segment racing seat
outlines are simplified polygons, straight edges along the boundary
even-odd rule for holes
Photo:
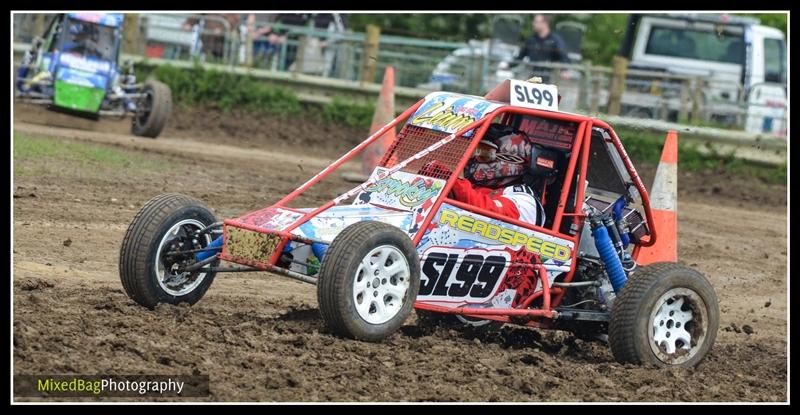
[[[539,144],[534,143],[531,152],[531,172],[534,177],[539,179],[537,185],[542,186],[536,189],[540,194],[542,205],[546,204],[547,196],[547,189],[555,180],[556,176],[559,171],[558,167],[559,153],[553,149],[549,149]]]
[[[550,227],[554,218],[561,192],[561,184],[563,180],[561,176],[562,169],[565,154],[563,150],[553,149],[537,143],[533,143],[531,154],[531,161],[530,172],[533,179],[529,185],[537,192],[545,212],[546,219],[544,227]]]

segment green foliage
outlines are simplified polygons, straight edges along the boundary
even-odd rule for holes
[[[179,68],[167,65],[143,71],[137,76],[146,76],[151,75],[165,83],[171,88],[173,99],[180,104],[220,109],[224,111],[229,111],[234,108],[241,108],[249,111],[280,115],[297,114],[301,111],[301,105],[295,94],[288,89],[271,86],[253,77],[213,70],[206,70],[198,65],[190,69]]]
[[[734,158],[732,153],[727,154],[718,152],[710,148],[702,148],[696,144],[679,144],[678,154],[680,169],[690,171],[712,171],[754,177],[768,183],[786,184],[787,176],[787,164],[775,167],[759,165],[740,159]],[[615,128],[628,154],[635,164],[644,163],[654,165],[659,163],[664,134],[650,131],[634,129]]]
[[[469,39],[483,39],[489,35],[491,15],[483,14],[449,13],[428,13],[420,14],[399,13],[395,14],[348,14],[348,27],[356,32],[364,32],[367,25],[371,24],[379,26],[382,34],[422,38],[442,41],[465,42]]]
[[[198,65],[190,69],[179,68],[168,65],[156,67],[141,65],[137,67],[137,77],[141,79],[151,76],[165,83],[171,88],[174,101],[183,105],[219,109],[225,111],[237,109],[258,113],[277,115],[299,115],[304,109],[294,92],[285,88],[274,87],[254,77],[205,69]],[[336,97],[332,102],[323,106],[320,115],[322,120],[327,123],[359,128],[369,128],[374,112],[374,106],[347,102]]]
[[[375,111],[374,105],[369,105],[347,102],[335,97],[332,102],[323,106],[322,116],[324,121],[331,124],[335,124],[358,128],[369,128]]]
[[[755,17],[760,19],[760,24],[767,26],[774,27],[780,30],[785,34],[787,34],[787,25],[788,15],[785,13],[746,13],[738,14],[735,15]]]
[[[628,18],[628,14],[594,14],[587,22],[587,26],[592,30],[588,30],[582,45],[582,52],[585,57],[595,63],[602,64],[606,64],[612,60],[613,55],[617,53],[620,47],[621,42],[625,34]]]

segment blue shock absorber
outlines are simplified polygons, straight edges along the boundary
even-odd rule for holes
[[[614,219],[618,224],[622,219],[622,210],[626,204],[624,197],[620,197],[613,205],[613,215]],[[623,249],[627,249],[629,244],[630,240],[628,233],[621,233],[620,237],[623,244]]]
[[[590,217],[591,229],[597,250],[604,264],[614,291],[618,294],[628,279],[623,269],[621,261],[614,247],[610,237],[601,217],[599,215]]]
[[[206,248],[217,248],[213,250],[203,251],[196,253],[195,258],[198,262],[206,259],[220,252],[223,244],[223,236],[220,236],[214,240],[207,245]]]
[[[316,242],[311,245],[312,251],[315,257],[321,262],[329,246],[326,244]]]

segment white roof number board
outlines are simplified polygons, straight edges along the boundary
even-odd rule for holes
[[[558,91],[556,85],[526,82],[527,81],[511,80],[510,85],[510,103],[515,106],[553,111],[558,111]]]

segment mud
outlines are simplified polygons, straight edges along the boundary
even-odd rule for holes
[[[273,203],[337,156],[333,150],[350,148],[349,131],[329,133],[345,145],[317,138],[315,154],[303,147],[311,144],[293,135],[271,140],[276,129],[321,134],[329,127],[288,126],[277,118],[263,118],[250,134],[210,130],[194,115],[174,117],[162,139],[140,139],[108,131],[75,131],[16,122],[14,129],[29,135],[47,135],[112,147],[127,153],[144,154],[170,168],[131,172],[90,165],[78,166],[55,157],[13,160],[15,164],[36,172],[14,177],[13,374],[209,374],[212,394],[206,400],[243,401],[781,401],[787,400],[787,245],[786,188],[736,178],[737,191],[728,194],[729,177],[680,176],[680,260],[708,275],[720,298],[721,322],[716,344],[706,359],[694,370],[661,370],[616,364],[606,344],[578,339],[570,334],[506,326],[497,334],[483,335],[417,326],[415,317],[385,343],[373,344],[341,339],[329,334],[318,314],[315,287],[268,273],[220,274],[203,299],[193,307],[162,305],[149,312],[124,295],[117,271],[119,246],[129,221],[150,197],[166,191],[179,191],[202,199],[221,217],[235,216]],[[350,186],[336,176],[327,185],[316,188],[304,202],[316,205]],[[653,169],[642,169],[647,184]],[[743,193],[759,198],[744,201]],[[723,191],[702,191],[723,186]]]

